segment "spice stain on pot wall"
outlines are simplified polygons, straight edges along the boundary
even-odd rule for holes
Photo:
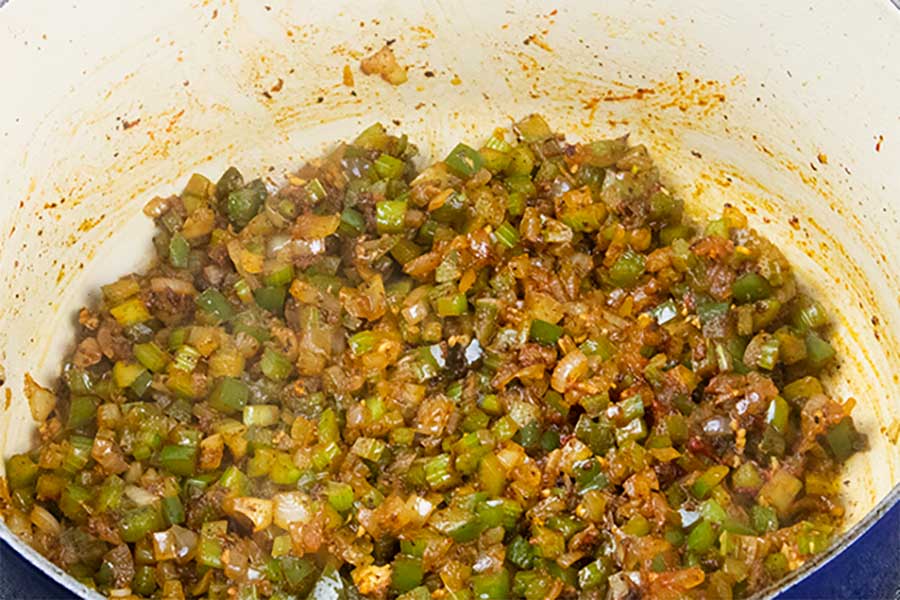
[[[819,283],[841,318],[836,329],[845,363],[837,374],[839,394],[858,396],[869,432],[897,418],[897,407],[874,393],[899,389],[877,366],[900,362],[891,327],[897,309],[877,303],[884,289],[900,289],[894,272],[884,264],[882,245],[848,199],[852,180],[840,169],[838,149],[817,144],[804,148],[792,140],[792,122],[771,126],[772,107],[753,107],[754,92],[739,66],[700,73],[687,59],[686,25],[682,17],[656,14],[651,20],[608,14],[547,13],[538,3],[517,5],[510,14],[494,5],[457,8],[446,3],[427,3],[404,10],[408,18],[385,18],[378,6],[364,4],[348,12],[326,4],[310,15],[291,2],[271,2],[272,11],[253,3],[196,1],[165,27],[123,43],[122,49],[103,57],[34,124],[18,173],[44,175],[29,181],[11,177],[6,188],[24,201],[7,222],[9,235],[0,248],[4,301],[0,302],[0,347],[10,350],[11,378],[27,367],[48,378],[66,346],[73,310],[88,299],[83,291],[138,266],[134,261],[149,245],[150,224],[139,211],[152,195],[176,192],[194,169],[212,176],[231,164],[260,174],[272,164],[290,171],[337,139],[348,138],[373,121],[398,119],[427,156],[441,156],[459,137],[477,141],[491,129],[530,112],[543,112],[555,127],[586,139],[631,133],[633,141],[646,143],[679,193],[698,196],[700,214],[718,210],[727,200],[749,211],[754,222],[790,250],[805,281]],[[884,456],[884,466],[859,469],[858,502],[850,519],[857,518],[897,477],[897,452],[875,447],[866,465]],[[358,59],[390,39],[400,62],[409,67],[409,82],[395,88],[376,78],[358,76]],[[14,405],[0,417],[0,442],[9,434],[12,447],[24,439],[13,423],[29,422],[19,389],[13,387]],[[659,64],[648,64],[628,49],[646,43],[656,48]],[[814,171],[808,167],[809,157],[825,151],[833,158]],[[878,313],[886,323],[876,341],[867,318]],[[22,301],[33,295],[51,299],[52,307]],[[755,132],[758,121],[764,130],[780,132],[770,140]],[[47,272],[57,279],[55,294],[47,294]],[[352,87],[344,84],[344,65],[355,75]],[[13,267],[13,256],[29,257],[22,268]],[[850,295],[860,300],[862,309],[841,300]],[[801,214],[798,230],[788,221]],[[874,481],[877,471],[890,481]]]

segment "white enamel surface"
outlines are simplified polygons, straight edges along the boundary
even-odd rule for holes
[[[0,98],[0,294],[0,455],[23,450],[34,433],[22,387],[25,371],[50,384],[71,341],[73,316],[95,286],[137,267],[150,246],[151,225],[139,210],[153,194],[175,192],[195,169],[213,177],[230,163],[277,180],[288,170],[372,122],[396,120],[427,155],[442,156],[459,138],[477,142],[494,127],[537,110],[554,126],[575,136],[612,136],[626,132],[650,146],[668,181],[700,213],[719,210],[725,201],[739,205],[794,262],[805,285],[816,290],[837,316],[835,335],[843,359],[830,388],[836,396],[857,398],[856,419],[871,441],[872,450],[851,460],[845,475],[849,525],[861,519],[900,480],[900,384],[897,377],[900,290],[896,266],[900,234],[900,12],[886,0],[808,2],[773,0],[726,3],[699,0],[576,2],[345,2],[262,2],[14,0],[0,11],[0,54],[3,58],[4,90]],[[358,59],[391,38],[400,61],[411,66],[409,82],[397,88],[358,72]],[[353,67],[355,97],[341,82],[344,64]]]

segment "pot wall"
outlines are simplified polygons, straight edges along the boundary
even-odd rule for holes
[[[233,163],[247,173],[268,173],[273,182],[338,139],[350,137],[375,120],[392,122],[419,144],[425,156],[441,156],[461,138],[478,143],[491,129],[531,112],[542,112],[554,128],[579,136],[601,137],[625,134],[649,146],[669,182],[699,214],[720,210],[724,201],[737,205],[781,248],[836,317],[835,338],[842,359],[830,385],[835,396],[856,398],[855,418],[870,439],[871,451],[852,458],[843,477],[850,526],[862,519],[900,480],[900,381],[897,376],[900,311],[895,257],[900,255],[900,108],[900,35],[900,12],[886,0],[853,3],[762,0],[752,3],[715,3],[702,0],[496,3],[440,0],[316,3],[314,12],[306,2],[218,2],[186,0],[58,3],[51,0],[15,0],[0,11],[0,55],[4,56],[5,91],[0,97],[0,388],[0,455],[27,448],[35,434],[22,388],[25,372],[49,385],[72,338],[74,314],[98,285],[136,268],[149,250],[152,225],[139,211],[150,197],[178,190],[193,170],[214,176]],[[358,72],[358,60],[388,39],[410,71],[409,82],[396,88]],[[354,72],[353,88],[341,82],[344,64]]]

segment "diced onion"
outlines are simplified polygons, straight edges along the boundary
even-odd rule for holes
[[[277,494],[273,497],[274,519],[274,523],[279,527],[288,531],[290,523],[301,522],[308,522],[311,516],[310,505],[310,501],[307,495],[298,491],[296,492],[286,492]]]
[[[142,488],[134,485],[130,485],[125,488],[124,492],[126,496],[139,506],[147,506],[153,503],[157,500],[157,496]]]
[[[250,497],[240,497],[226,500],[223,507],[226,513],[234,517],[240,515],[248,519],[252,524],[255,531],[261,531],[270,525],[273,521],[273,501],[266,499]]]
[[[588,361],[586,356],[580,350],[576,349],[563,357],[557,364],[553,372],[551,379],[551,384],[554,390],[564,393],[586,373],[588,369]]]
[[[27,372],[24,377],[25,379],[25,394],[28,400],[33,419],[38,423],[42,423],[50,414],[55,408],[57,401],[56,396],[48,389],[44,388],[35,382]]]
[[[35,527],[43,532],[56,535],[62,530],[59,521],[49,511],[38,505],[34,505],[30,514],[30,520]]]

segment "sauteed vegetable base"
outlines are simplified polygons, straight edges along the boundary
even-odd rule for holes
[[[829,317],[820,303],[800,291],[786,259],[734,206],[702,226],[683,219],[683,203],[664,186],[646,148],[621,138],[571,144],[535,114],[489,137],[479,149],[460,143],[441,161],[420,169],[414,145],[377,124],[288,177],[281,190],[229,168],[216,183],[195,174],[180,195],[152,200],[144,210],[157,223],[153,268],[103,286],[100,302],[80,312],[77,345],[55,390],[27,382],[32,411],[40,426],[40,446],[8,459],[0,494],[5,520],[16,533],[80,580],[111,596],[241,598],[572,598],[721,598],[745,596],[777,580],[828,545],[842,514],[836,479],[841,463],[867,444],[849,417],[853,404],[830,398],[817,377],[836,357],[828,338]]]

